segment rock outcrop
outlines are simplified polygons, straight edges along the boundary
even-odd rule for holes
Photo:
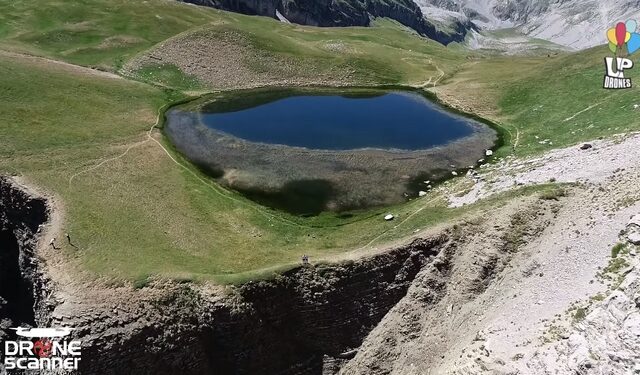
[[[504,272],[511,267],[511,262],[523,246],[540,234],[553,219],[554,204],[538,201],[531,201],[521,205],[515,210],[501,210],[500,215],[492,215],[490,220],[474,221],[453,229],[452,240],[457,246],[448,248],[438,254],[435,260],[422,270],[416,277],[405,297],[393,308],[366,338],[355,357],[343,366],[340,373],[344,375],[431,374],[455,374],[453,366],[438,367],[452,348],[466,340],[466,336],[473,335],[472,322],[481,320],[482,309],[469,308],[473,303],[481,306],[486,290],[496,283],[500,283]],[[496,232],[492,227],[505,228]],[[483,372],[477,371],[467,374],[478,374]]]
[[[563,335],[565,339],[559,342],[540,349],[527,366],[542,374],[583,374],[587,375],[604,374],[640,374],[640,267],[635,248],[630,251],[619,255],[617,259],[623,260],[626,265],[621,271],[622,275],[617,275],[619,284],[603,301],[593,301],[585,316],[576,321],[571,330]]]
[[[36,326],[38,322],[45,321],[53,307],[48,298],[48,281],[39,265],[35,252],[37,243],[37,235],[40,229],[40,225],[48,221],[48,208],[44,199],[35,197],[9,179],[0,177],[0,341],[15,338],[15,333],[8,328],[20,326]],[[0,350],[0,372],[2,372],[2,362],[3,352]]]

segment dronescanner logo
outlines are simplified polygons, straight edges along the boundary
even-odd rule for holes
[[[615,27],[608,30],[607,35],[609,49],[614,53],[614,57],[605,57],[606,73],[603,86],[606,89],[627,89],[632,87],[632,83],[630,78],[625,77],[625,71],[634,67],[633,61],[627,57],[640,49],[640,33],[636,32],[638,27],[636,20],[629,20],[626,22],[619,22]]]
[[[63,338],[70,334],[72,328],[12,328],[21,339],[17,341],[5,341],[4,346],[4,365],[6,370],[77,370],[79,362],[81,358],[81,341],[68,341]]]

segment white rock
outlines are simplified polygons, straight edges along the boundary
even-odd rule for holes
[[[628,291],[632,292],[636,289],[640,289],[640,285],[638,282],[638,276],[633,273],[630,273],[621,284],[618,288],[624,291]]]
[[[633,216],[628,223],[627,226],[634,225],[640,227],[640,214]]]
[[[589,361],[589,348],[587,340],[582,336],[578,334],[572,334],[568,341],[568,345],[572,352],[569,357],[569,368],[576,370]]]
[[[395,217],[395,216],[391,214],[387,214],[384,218],[384,220],[389,221],[393,220]]]
[[[640,233],[633,231],[627,235],[627,238],[629,242],[635,245],[640,245]]]
[[[493,155],[493,151],[491,150],[486,150],[485,155],[487,156],[491,156]]]
[[[451,172],[453,176],[458,176],[458,173],[455,171],[453,171]]]
[[[427,195],[427,192],[423,191],[419,191],[418,195],[419,197],[423,197]]]
[[[628,311],[633,307],[632,301],[622,291],[616,290],[608,297],[603,301],[603,306],[606,306],[606,310],[611,314],[611,316],[619,321],[624,321]]]
[[[633,312],[625,319],[624,324],[624,330],[633,337],[640,338],[640,313],[636,312]]]

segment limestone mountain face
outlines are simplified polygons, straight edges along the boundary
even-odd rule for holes
[[[616,0],[610,1],[588,0],[414,0],[420,7],[427,18],[448,22],[457,22],[469,20],[482,29],[489,30],[507,28],[515,28],[528,36],[548,40],[575,49],[582,49],[606,43],[605,33],[607,29],[613,26],[616,22],[640,18],[640,0]]]

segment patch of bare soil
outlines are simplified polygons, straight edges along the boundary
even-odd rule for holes
[[[137,37],[125,35],[115,35],[117,36],[112,36],[104,39],[97,47],[99,49],[107,49],[119,47],[125,47],[129,45],[133,45],[144,42],[144,39]]]

